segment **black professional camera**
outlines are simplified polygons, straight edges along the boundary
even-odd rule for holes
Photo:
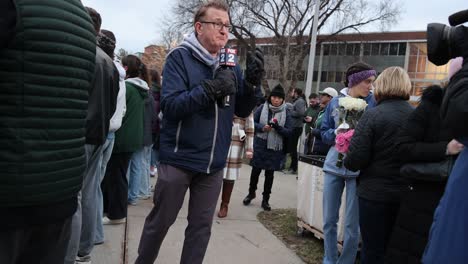
[[[427,45],[428,57],[431,62],[438,66],[446,64],[451,59],[457,57],[463,57],[464,59],[468,59],[468,27],[460,25],[468,21],[468,10],[464,10],[456,13],[450,16],[449,19],[450,26],[438,23],[430,23],[427,27]]]
[[[443,121],[443,126],[449,129],[452,136],[458,139],[468,139],[468,45],[468,28],[460,24],[468,22],[468,10],[464,10],[456,13],[450,16],[449,20],[451,27],[443,24],[436,23],[432,23],[427,26],[427,37],[428,57],[431,62],[439,66],[447,63],[450,59],[458,57],[463,57],[464,62],[462,68],[452,76],[445,90],[445,94],[440,109],[440,114]]]

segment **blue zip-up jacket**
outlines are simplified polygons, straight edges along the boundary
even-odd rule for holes
[[[335,110],[339,105],[339,98],[347,96],[348,88],[341,89],[341,91],[339,96],[332,99],[326,108],[322,121],[321,130],[321,134],[323,143],[331,146],[329,150],[323,166],[323,171],[337,176],[348,177],[356,177],[359,175],[359,171],[353,172],[347,169],[343,166],[340,168],[336,166],[336,164],[338,157],[338,152],[334,146],[335,144],[335,130],[338,126],[338,117]],[[364,100],[368,103],[368,109],[374,107],[376,104],[375,98],[371,92]]]
[[[248,117],[256,103],[256,95],[261,96],[260,86],[256,88],[255,92],[244,89],[244,83],[240,67],[236,66],[234,70],[238,81],[237,94],[230,97],[230,106],[221,108],[207,96],[200,82],[206,79],[214,79],[214,69],[208,65],[193,51],[186,47],[177,48],[168,55],[163,72],[163,81],[161,95],[161,110],[163,114],[162,125],[160,136],[160,163],[192,171],[207,173],[212,173],[224,169],[231,139],[232,121],[234,113],[240,117]]]

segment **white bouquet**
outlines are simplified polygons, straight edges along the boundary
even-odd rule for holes
[[[339,106],[336,110],[335,116],[339,119],[337,121],[338,126],[336,131],[339,131],[335,141],[335,147],[339,153],[336,165],[338,167],[342,167],[343,163],[344,155],[348,150],[349,144],[353,135],[358,122],[365,110],[368,104],[365,100],[357,98],[349,97],[343,97],[339,99]]]

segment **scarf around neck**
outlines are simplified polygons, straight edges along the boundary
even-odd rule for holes
[[[286,104],[284,103],[280,106],[276,107],[272,105],[267,102],[263,105],[262,111],[260,117],[260,124],[266,125],[271,122],[268,120],[269,112],[272,111],[272,118],[270,119],[277,118],[279,126],[284,127],[286,120]],[[270,130],[272,131],[266,132],[259,132],[256,136],[262,139],[267,140],[267,149],[272,149],[270,150],[278,151],[283,149],[283,137],[274,129]]]
[[[207,65],[214,69],[218,68],[219,62],[219,61],[217,57],[213,57],[201,44],[198,40],[194,32],[187,36],[186,36],[180,46],[188,49],[197,54],[200,59]]]

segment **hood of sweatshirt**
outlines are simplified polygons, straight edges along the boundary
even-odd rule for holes
[[[149,91],[149,87],[147,83],[148,82],[146,82],[140,78],[136,77],[137,78],[130,78],[126,79],[126,83],[127,82],[131,83],[135,85],[139,88],[146,91]]]
[[[344,96],[349,96],[348,91],[349,93],[349,88],[346,87],[340,90],[340,94],[342,94]],[[367,97],[363,98],[360,99],[364,99],[366,101],[370,100],[371,97],[373,97],[373,91],[370,91]]]

